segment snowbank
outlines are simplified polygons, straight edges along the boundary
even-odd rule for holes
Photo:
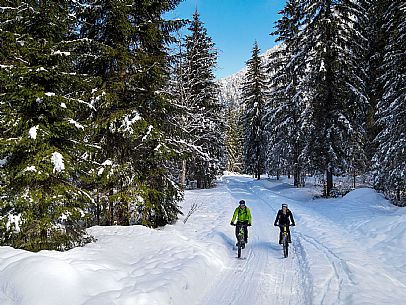
[[[187,200],[184,205],[186,214],[192,202],[199,202],[199,210],[189,218],[185,225],[181,220],[175,226],[168,226],[160,230],[151,229],[139,226],[123,227],[93,227],[88,230],[98,241],[63,253],[52,251],[42,251],[38,253],[32,253],[7,247],[0,247],[0,305],[7,305],[128,305],[195,304],[219,272],[227,265],[230,258],[230,241],[224,237],[217,226],[224,226],[229,223],[221,218],[230,216],[226,213],[213,213],[216,206],[207,204],[217,201],[202,201],[201,197],[204,193],[187,192],[186,196]],[[227,193],[218,197],[219,202],[232,202]]]
[[[250,304],[261,305],[284,304],[338,304],[347,305],[370,304],[403,304],[406,296],[406,210],[392,205],[381,195],[370,189],[358,189],[341,198],[313,200],[315,190],[311,187],[296,190],[287,179],[281,181],[255,180],[249,177],[230,175],[223,178],[216,189],[186,191],[183,209],[186,216],[192,205],[199,207],[184,224],[185,215],[174,225],[156,230],[139,226],[125,227],[93,227],[88,230],[98,241],[66,252],[44,251],[34,253],[0,246],[0,305],[197,305]],[[228,223],[239,199],[245,199],[252,212],[253,219],[248,246],[244,251],[245,260],[235,260],[233,228]],[[292,229],[293,241],[288,259],[283,259],[281,249],[277,242],[278,230],[272,226],[275,214],[282,203],[287,203],[294,214],[297,226]]]

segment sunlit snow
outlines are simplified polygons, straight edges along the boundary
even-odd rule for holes
[[[30,138],[31,138],[35,140],[37,137],[37,131],[39,127],[39,125],[33,127],[31,127],[28,133]]]
[[[358,189],[341,198],[329,199],[314,199],[315,189],[309,183],[302,189],[295,188],[290,180],[255,180],[248,176],[229,175],[222,178],[215,188],[207,190],[190,190],[185,192],[185,201],[181,203],[183,214],[176,224],[157,229],[135,226],[92,227],[87,231],[98,240],[83,247],[64,252],[44,251],[33,253],[8,247],[0,247],[0,305],[128,305],[215,305],[232,304],[236,305],[325,304],[357,305],[362,304],[403,304],[406,297],[406,272],[404,267],[406,251],[406,211],[390,204],[383,196],[368,188]],[[249,231],[249,241],[242,254],[243,259],[236,259],[234,228],[228,224],[240,198],[245,199],[253,217],[253,224]],[[278,228],[272,226],[275,216],[282,203],[287,203],[295,216],[296,227],[292,228],[292,241],[289,258],[284,259],[278,240]],[[198,208],[184,224],[186,215],[194,203]]]
[[[54,165],[53,172],[53,173],[58,172],[64,171],[65,167],[63,157],[59,152],[55,152],[52,154],[51,161]]]

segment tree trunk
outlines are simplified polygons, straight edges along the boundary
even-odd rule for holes
[[[356,186],[356,172],[354,167],[353,174],[353,187],[355,190]]]
[[[180,178],[180,183],[183,188],[185,188],[186,176],[186,160],[183,160],[182,163],[182,168]]]
[[[293,173],[294,181],[294,185],[295,187],[299,187],[299,174],[296,167],[295,169],[294,167],[294,175]]]
[[[259,160],[258,159],[257,168],[257,180],[260,180],[261,170],[261,168]]]
[[[261,169],[260,150],[259,141],[257,141],[257,145],[256,158],[256,170],[257,180],[260,180]]]
[[[114,225],[114,208],[113,203],[111,199],[111,197],[114,193],[113,194],[113,190],[110,190],[109,202],[110,216],[110,224],[111,226]]]
[[[326,190],[326,197],[328,197],[330,196],[330,192],[333,187],[333,172],[331,168],[329,168],[326,172],[327,179]]]
[[[99,227],[100,223],[100,212],[101,214],[100,207],[100,202],[99,193],[96,198],[96,222]]]

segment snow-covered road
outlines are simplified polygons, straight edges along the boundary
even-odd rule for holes
[[[399,209],[386,204],[379,208],[384,201],[382,197],[369,189],[358,190],[341,199],[321,200],[312,200],[313,192],[310,188],[298,190],[286,183],[271,183],[265,180],[257,181],[242,177],[224,177],[225,186],[235,202],[244,197],[251,209],[254,221],[249,245],[246,252],[246,260],[242,262],[235,260],[221,275],[199,305],[220,304],[379,304],[402,304],[406,298],[406,284],[405,269],[399,271],[399,265],[406,265],[405,249],[406,218],[403,212],[403,220],[398,219],[401,215],[387,215]],[[276,242],[278,230],[272,226],[277,211],[283,203],[288,203],[295,216],[298,226],[292,229],[294,242],[291,257],[283,260],[281,248]],[[378,243],[363,231],[363,225],[370,226],[379,219],[378,223],[387,222],[388,227],[382,230],[381,235],[400,237]],[[399,233],[394,223],[402,228]],[[375,232],[382,228],[372,228]]]
[[[231,196],[235,198],[234,203],[244,198],[250,207],[253,219],[253,225],[250,229],[248,244],[242,260],[235,258],[214,283],[212,288],[203,298],[199,305],[222,304],[226,305],[253,304],[259,305],[282,304],[310,304],[311,300],[306,276],[306,272],[302,272],[299,260],[293,256],[293,258],[284,259],[279,245],[276,241],[276,233],[279,229],[273,227],[274,218],[277,212],[276,208],[281,205],[274,200],[279,196],[270,195],[274,197],[270,202],[263,193],[258,193],[255,186],[255,182],[251,183],[247,182],[246,178],[238,178],[225,179],[225,185]]]
[[[157,230],[137,226],[129,227],[95,227],[88,230],[99,240],[95,243],[63,253],[44,251],[35,254],[0,246],[0,305],[205,305],[340,304],[346,305],[371,304],[403,304],[406,299],[406,209],[394,207],[379,194],[370,189],[358,189],[339,199],[312,199],[315,193],[312,187],[297,189],[286,181],[253,180],[249,177],[230,175],[222,178],[216,189],[186,191],[183,208],[186,215],[193,203],[199,206],[184,225],[184,216],[174,225]],[[234,228],[228,224],[239,199],[245,199],[253,217],[247,248],[243,252],[243,259],[236,259]],[[288,259],[283,258],[281,246],[277,243],[278,229],[273,226],[275,216],[282,203],[287,203],[294,214],[297,226],[291,229],[293,241]]]

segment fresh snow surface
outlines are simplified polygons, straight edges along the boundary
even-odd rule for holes
[[[69,119],[69,123],[75,126],[76,128],[84,130],[84,126],[79,123],[76,121],[72,119]]]
[[[64,171],[65,168],[64,163],[63,157],[59,152],[55,152],[52,154],[51,161],[54,166],[53,172],[59,172]]]
[[[339,199],[312,199],[316,193],[311,186],[301,189],[294,188],[289,180],[271,181],[265,179],[257,181],[245,176],[230,175],[222,177],[215,189],[186,191],[183,206],[184,214],[177,223],[157,230],[139,226],[123,227],[93,227],[88,230],[98,241],[66,252],[44,251],[34,253],[0,246],[0,305],[204,305],[341,304],[345,305],[360,304],[406,304],[406,209],[395,207],[371,189],[358,189]],[[253,217],[253,225],[249,230],[249,241],[241,259],[236,259],[234,228],[228,224],[239,199],[245,199]],[[292,242],[289,258],[283,259],[281,246],[277,243],[278,229],[273,226],[275,216],[282,203],[287,203],[295,216],[296,227],[292,228]],[[183,223],[192,205],[198,209]]]
[[[71,55],[71,52],[63,52],[59,50],[54,52],[53,51],[52,55],[62,55],[67,56]]]
[[[37,136],[37,131],[39,127],[39,125],[36,126],[32,127],[31,127],[29,131],[29,137],[35,140]]]

